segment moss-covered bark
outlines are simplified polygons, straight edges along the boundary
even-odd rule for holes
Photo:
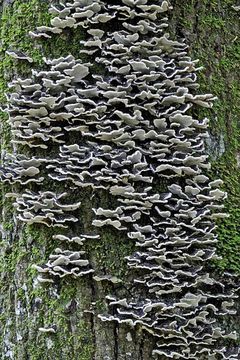
[[[2,192],[2,215],[1,219],[2,235],[0,253],[0,352],[3,359],[26,360],[55,359],[102,360],[151,360],[151,341],[140,334],[112,325],[101,323],[96,314],[104,312],[106,304],[104,299],[107,294],[115,292],[116,285],[92,282],[90,277],[81,280],[61,281],[50,287],[36,287],[35,282],[36,273],[30,265],[44,263],[52,249],[56,247],[51,238],[52,232],[41,226],[23,227],[14,221],[13,210],[10,201],[4,196],[10,189],[5,185],[0,187]],[[199,115],[209,117],[211,121],[211,133],[208,145],[209,152],[213,163],[212,176],[222,178],[229,195],[226,205],[230,217],[219,224],[219,253],[223,258],[212,266],[218,269],[240,273],[240,265],[238,260],[240,243],[238,227],[240,220],[239,200],[240,196],[239,181],[239,171],[240,155],[238,147],[239,126],[239,67],[240,47],[238,39],[240,27],[237,13],[232,7],[236,2],[232,0],[190,0],[186,1],[176,0],[172,1],[174,10],[171,16],[171,32],[178,37],[185,37],[190,45],[191,56],[199,59],[204,68],[199,78],[201,92],[211,92],[219,97],[213,110],[206,110]],[[80,48],[79,41],[85,36],[80,30],[68,32],[51,40],[34,42],[26,35],[38,25],[48,24],[50,17],[47,11],[50,2],[41,0],[17,0],[13,1],[2,1],[0,30],[1,36],[0,61],[0,100],[3,105],[7,82],[14,76],[28,75],[32,65],[11,59],[4,51],[11,49],[21,49],[33,58],[35,67],[43,67],[42,56],[56,57],[69,54],[77,56]],[[125,279],[129,276],[124,257],[132,252],[133,244],[118,236],[114,231],[107,230],[103,234],[101,242],[96,241],[86,248],[89,258],[97,271]],[[91,223],[89,192],[78,194],[85,205],[80,214],[84,229]],[[1,149],[11,149],[9,128],[6,123],[6,115],[1,113]],[[54,334],[39,333],[37,328],[56,325],[58,331]],[[110,201],[103,191],[97,201],[103,205]],[[120,283],[117,289],[124,296],[126,289]]]
[[[200,115],[210,118],[210,137],[207,143],[208,151],[212,161],[212,176],[223,178],[228,196],[226,207],[230,217],[220,223],[218,228],[219,238],[219,253],[224,258],[215,265],[222,270],[230,270],[240,272],[239,254],[240,246],[239,222],[240,216],[239,204],[240,194],[239,177],[240,173],[239,150],[239,133],[240,129],[239,122],[240,92],[239,83],[240,79],[239,70],[240,51],[239,34],[240,27],[239,14],[233,8],[237,1],[231,0],[200,1],[194,0],[183,2],[177,0],[173,2],[174,10],[171,21],[173,33],[186,38],[190,48],[190,52],[193,58],[199,59],[204,69],[199,76],[200,92],[210,92],[219,97],[212,110],[204,110]]]

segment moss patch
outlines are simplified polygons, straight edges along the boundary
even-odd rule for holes
[[[179,0],[175,0],[172,5],[176,8],[173,13],[171,31],[177,35],[181,34],[186,37],[190,48],[190,52],[193,59],[199,59],[204,69],[199,75],[200,93],[212,93],[218,98],[215,102],[212,110],[196,110],[198,116],[210,118],[210,141],[208,141],[208,149],[212,165],[211,178],[221,178],[224,182],[224,188],[228,195],[225,205],[230,217],[218,222],[218,233],[219,239],[218,252],[223,258],[213,265],[222,270],[234,271],[240,273],[239,251],[240,247],[240,233],[239,229],[240,217],[240,191],[239,142],[240,128],[239,124],[240,90],[239,85],[240,79],[239,70],[240,44],[238,38],[240,29],[239,14],[231,7],[237,3],[233,0],[211,1],[204,0],[200,2],[195,0],[186,3]]]

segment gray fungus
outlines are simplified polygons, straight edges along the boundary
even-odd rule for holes
[[[236,295],[230,285],[225,285],[209,276],[205,266],[211,260],[217,258],[215,247],[217,241],[215,219],[224,217],[222,202],[227,195],[219,189],[221,180],[211,181],[205,172],[211,168],[205,150],[205,141],[208,137],[208,119],[196,119],[190,110],[196,105],[211,109],[214,98],[212,94],[197,95],[197,71],[201,68],[188,55],[188,47],[184,41],[173,41],[167,32],[168,24],[166,13],[171,7],[169,1],[155,0],[122,0],[117,2],[96,0],[76,0],[65,4],[52,5],[49,12],[54,15],[50,26],[41,26],[29,34],[34,38],[50,38],[70,29],[84,29],[87,38],[81,42],[80,55],[87,55],[89,62],[85,62],[70,55],[56,59],[45,59],[45,70],[32,70],[32,75],[26,79],[15,78],[10,85],[7,110],[11,127],[13,144],[41,151],[42,157],[4,154],[4,164],[0,169],[2,182],[22,184],[22,193],[12,193],[18,219],[28,224],[41,223],[51,227],[66,228],[79,220],[75,213],[81,206],[80,202],[73,203],[64,200],[65,193],[57,193],[50,191],[33,191],[26,188],[31,182],[41,189],[45,178],[82,188],[91,187],[94,193],[101,189],[107,190],[117,201],[117,208],[92,208],[94,234],[77,234],[73,237],[60,234],[53,237],[62,244],[75,243],[81,246],[87,241],[100,238],[99,229],[109,226],[119,231],[119,235],[136,244],[136,250],[126,258],[130,270],[134,276],[133,286],[137,289],[136,294],[123,299],[108,295],[109,313],[100,315],[102,321],[112,321],[134,328],[139,327],[154,338],[153,358],[170,359],[199,359],[203,356],[210,360],[219,359],[238,359],[238,351],[227,349],[224,345],[225,338],[236,339],[236,333],[227,334],[218,325],[218,317],[235,313],[232,307]],[[54,282],[54,277],[75,276],[84,276],[94,271],[86,257],[84,251],[73,251],[56,248],[45,265],[33,265],[39,271],[39,282]],[[112,275],[95,274],[92,281],[109,281],[114,284],[124,282]],[[75,143],[66,142],[68,133],[82,140]],[[155,184],[168,181],[165,190],[157,191]],[[27,56],[11,51],[13,57],[30,61]],[[56,332],[55,328],[40,328],[40,332]],[[54,146],[56,157],[51,157],[48,150]],[[96,63],[105,71],[96,74]]]

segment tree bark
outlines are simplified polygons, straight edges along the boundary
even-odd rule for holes
[[[91,276],[79,279],[60,280],[51,285],[36,286],[36,271],[32,269],[32,264],[43,264],[53,250],[58,246],[58,242],[52,240],[53,231],[47,230],[41,225],[23,226],[16,218],[12,204],[5,194],[11,191],[10,185],[1,184],[1,231],[2,235],[0,251],[0,347],[1,359],[28,360],[52,359],[101,360],[152,360],[152,339],[139,331],[134,331],[125,326],[102,322],[97,316],[107,311],[106,295],[120,293],[122,298],[127,295],[127,286],[105,282],[93,282]],[[236,5],[234,0],[194,1],[172,0],[173,9],[170,15],[170,33],[173,38],[185,38],[190,47],[189,52],[192,58],[199,58],[204,68],[199,75],[200,93],[212,93],[218,97],[213,110],[199,111],[198,116],[210,118],[210,137],[207,143],[207,148],[213,164],[211,177],[223,178],[228,195],[225,207],[231,216],[227,219],[219,222],[218,232],[219,238],[218,252],[223,258],[212,264],[212,271],[224,276],[223,271],[239,274],[240,266],[238,261],[240,242],[238,228],[240,219],[239,198],[240,200],[239,177],[240,153],[238,148],[239,124],[239,64],[240,50],[238,37],[240,29],[237,11],[231,6]],[[6,101],[4,95],[8,83],[13,76],[29,76],[32,67],[41,69],[43,56],[54,58],[71,54],[78,57],[79,41],[85,37],[81,31],[67,31],[54,42],[48,40],[32,41],[27,34],[38,26],[49,23],[50,16],[47,11],[50,2],[41,0],[14,0],[1,2],[1,19],[0,26],[1,38],[0,61],[0,99],[3,106]],[[119,232],[104,228],[101,234],[101,241],[94,241],[86,245],[84,249],[97,274],[110,274],[123,280],[123,285],[132,279],[124,258],[134,252],[134,244],[119,236]],[[81,230],[86,232],[90,229],[92,220],[91,208],[96,204],[103,207],[112,200],[104,190],[99,192],[98,198],[92,199],[92,191],[84,190],[74,195],[80,199],[83,205],[78,215],[81,221]],[[1,152],[12,150],[10,142],[10,131],[6,121],[6,114],[1,112]],[[34,66],[25,62],[18,62],[7,55],[6,50],[23,50],[34,59]],[[38,328],[48,328],[57,327],[57,333],[39,332]],[[236,319],[230,325],[239,331],[239,325]],[[66,191],[60,183],[57,190]],[[224,324],[227,330],[229,324]]]

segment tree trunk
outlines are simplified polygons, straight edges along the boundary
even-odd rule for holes
[[[113,322],[102,322],[98,315],[109,311],[106,296],[119,294],[122,298],[127,297],[132,276],[124,258],[134,252],[134,244],[116,231],[109,228],[103,228],[100,240],[94,239],[84,244],[84,250],[97,276],[110,275],[116,279],[112,281],[93,281],[92,274],[79,278],[64,278],[56,281],[52,284],[36,284],[37,271],[31,265],[44,264],[55,248],[60,247],[59,241],[51,239],[57,232],[42,225],[24,225],[17,219],[11,200],[5,194],[14,191],[20,191],[20,185],[13,187],[5,183],[1,185],[2,199],[0,265],[0,346],[2,359],[27,360],[53,359],[100,360],[147,360],[152,359],[153,346],[151,337],[142,332]],[[172,0],[173,9],[169,17],[171,35],[173,39],[185,38],[190,47],[189,52],[192,58],[199,59],[204,68],[199,75],[200,93],[211,93],[217,96],[213,109],[199,110],[197,116],[210,118],[210,136],[207,140],[207,147],[212,163],[211,178],[222,178],[228,195],[226,202],[226,211],[230,214],[229,218],[219,221],[218,232],[219,239],[218,252],[223,258],[214,262],[211,267],[211,271],[224,278],[224,271],[240,274],[240,266],[238,258],[240,241],[238,229],[240,210],[238,206],[240,197],[239,176],[240,153],[238,147],[239,125],[239,70],[240,50],[238,37],[240,29],[238,12],[233,9],[236,0],[227,0],[204,1],[192,0],[186,1]],[[33,68],[44,68],[42,57],[53,58],[70,54],[79,58],[80,42],[85,36],[82,30],[67,30],[52,40],[33,40],[27,34],[38,26],[49,24],[51,16],[48,12],[49,2],[41,0],[1,0],[0,98],[2,105],[6,103],[5,94],[8,82],[15,76],[27,77]],[[93,218],[91,207],[106,207],[113,200],[106,191],[100,189],[94,198],[91,190],[84,188],[73,193],[74,201],[81,201],[82,205],[77,215],[80,220],[79,230],[83,233],[90,231]],[[12,151],[16,148],[10,144],[11,132],[7,123],[7,115],[1,112],[1,151]],[[33,58],[34,64],[25,61],[18,61],[5,53],[10,50],[21,50]],[[69,190],[60,182],[53,191],[65,192]],[[41,150],[32,149],[30,154],[41,156]],[[239,330],[239,325],[237,321],[232,320],[231,326]],[[71,229],[73,236],[76,229],[75,224]],[[224,324],[226,331],[230,324]],[[101,73],[103,69],[95,67]]]

